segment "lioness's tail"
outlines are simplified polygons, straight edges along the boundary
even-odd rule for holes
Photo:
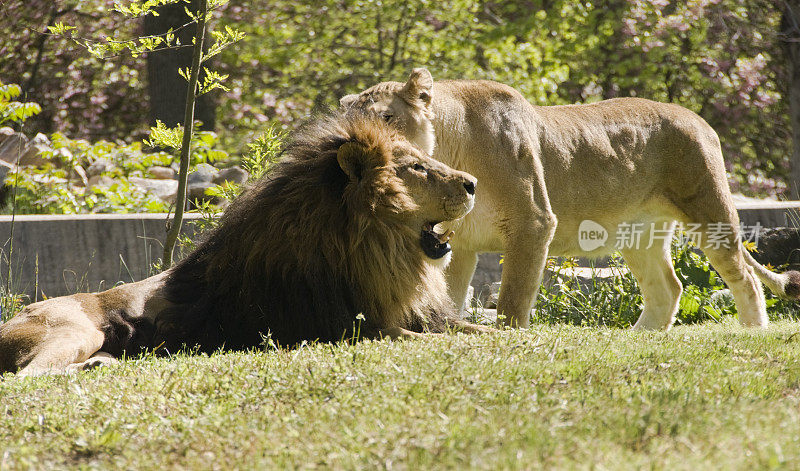
[[[746,262],[752,267],[760,280],[775,294],[783,298],[793,300],[800,300],[800,272],[792,270],[782,273],[774,273],[755,260],[747,250],[743,250]]]

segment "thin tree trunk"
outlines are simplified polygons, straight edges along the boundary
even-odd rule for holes
[[[174,219],[166,238],[163,257],[163,268],[167,270],[172,264],[173,252],[176,241],[182,226],[184,210],[186,203],[186,195],[191,145],[195,107],[196,92],[202,56],[205,30],[205,22],[207,11],[207,0],[199,0],[198,20],[196,29],[189,83],[186,92],[183,124],[184,122],[180,159],[179,184],[176,199],[176,205]]]

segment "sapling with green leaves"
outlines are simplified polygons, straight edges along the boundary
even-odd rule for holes
[[[164,48],[193,47],[192,67],[180,69],[178,73],[188,81],[183,127],[168,128],[161,122],[151,129],[150,139],[145,142],[154,147],[163,147],[179,150],[180,158],[179,183],[174,216],[166,237],[161,266],[165,269],[171,267],[174,247],[182,226],[186,200],[188,173],[194,124],[195,101],[197,97],[216,89],[228,90],[222,83],[228,76],[211,70],[204,66],[207,61],[244,37],[244,33],[230,27],[209,33],[212,41],[204,52],[206,25],[212,12],[226,4],[228,0],[200,0],[196,12],[186,7],[186,12],[191,21],[184,28],[194,24],[196,29],[191,46],[182,44],[172,29],[163,34],[124,39],[108,37],[101,40],[73,36],[74,27],[58,22],[48,27],[51,34],[61,35],[69,38],[84,47],[96,57],[105,58],[126,53],[136,57],[142,54]],[[124,3],[115,3],[114,11],[129,18],[137,18],[158,14],[157,8],[168,4],[181,3],[191,4],[188,0],[137,0]],[[203,80],[199,79],[202,66],[204,73]]]

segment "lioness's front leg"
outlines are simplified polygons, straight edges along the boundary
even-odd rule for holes
[[[491,327],[486,326],[472,323],[459,319],[448,319],[448,326],[457,332],[470,333],[488,333],[497,332],[497,330]]]
[[[112,355],[106,352],[98,351],[88,359],[82,362],[69,364],[65,371],[71,373],[93,369],[99,367],[103,367],[119,363],[118,359]]]
[[[460,250],[454,247],[452,255],[451,261],[446,270],[446,274],[449,296],[459,313],[470,306],[465,306],[467,292],[478,262],[478,255],[476,251]]]
[[[523,174],[510,174],[510,180],[528,182],[504,188],[505,192],[492,194],[493,204],[499,209],[498,229],[504,240],[504,263],[501,278],[501,287],[497,304],[498,324],[512,327],[527,328],[530,322],[530,313],[541,283],[550,243],[555,235],[557,220],[551,208],[541,165],[535,153],[530,151],[521,151],[520,160],[531,164],[529,168],[522,167]]]
[[[503,325],[519,328],[528,328],[530,321],[530,313],[541,283],[548,252],[549,244],[554,232],[543,229],[527,237],[520,237],[507,245],[504,257],[504,264],[501,279],[501,288],[497,305],[498,325]]]
[[[381,338],[386,337],[394,339],[402,338],[407,339],[419,339],[424,338],[429,335],[439,335],[441,334],[422,333],[411,331],[407,329],[400,327],[387,327],[389,328],[380,329],[378,332],[377,338]]]

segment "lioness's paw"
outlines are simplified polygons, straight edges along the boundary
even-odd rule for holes
[[[90,370],[99,367],[103,367],[118,363],[118,360],[109,354],[104,352],[100,352],[83,362],[71,364],[67,366],[66,373],[70,374],[76,372]]]

